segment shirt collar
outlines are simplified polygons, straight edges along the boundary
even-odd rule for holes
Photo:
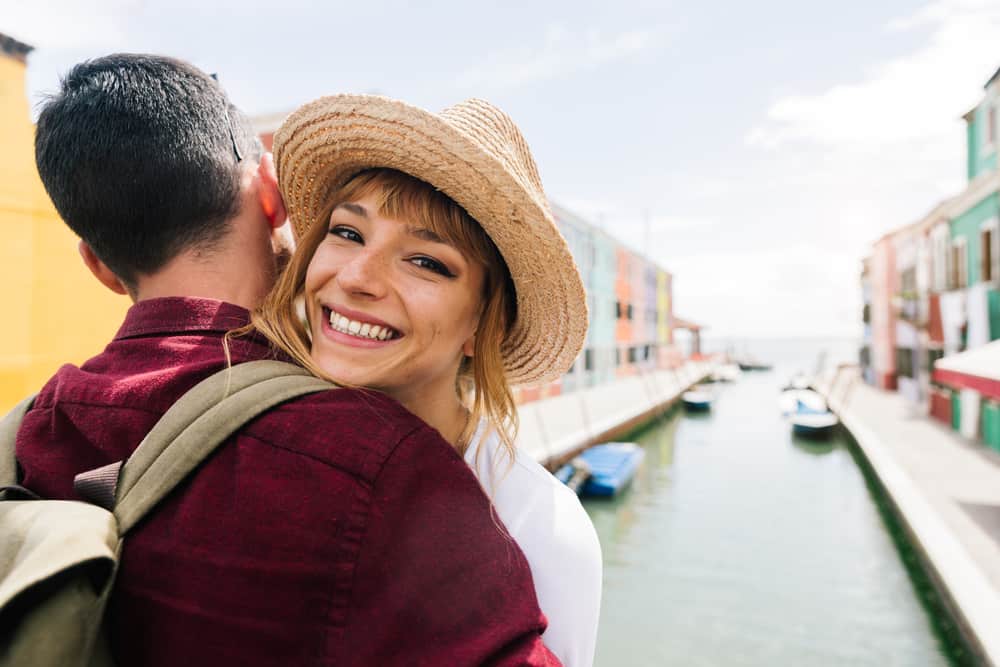
[[[115,336],[115,340],[152,335],[176,334],[188,332],[205,332],[222,333],[244,326],[251,321],[249,311],[237,305],[212,299],[187,297],[166,297],[141,301],[135,304],[129,309],[124,322]]]

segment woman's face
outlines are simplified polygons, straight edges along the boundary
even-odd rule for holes
[[[305,298],[312,336],[312,359],[337,382],[382,390],[405,405],[415,401],[454,400],[457,375],[462,358],[473,354],[473,343],[482,303],[483,268],[428,230],[418,228],[403,220],[388,219],[377,213],[375,194],[339,205],[331,214],[327,236],[320,243],[308,267],[305,279]]]

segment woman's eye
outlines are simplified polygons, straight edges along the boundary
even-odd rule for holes
[[[331,235],[337,236],[353,242],[363,243],[363,239],[357,231],[349,227],[338,225],[330,228],[329,233]]]
[[[432,258],[424,256],[417,256],[410,260],[413,264],[421,268],[427,269],[446,277],[453,277],[454,274],[442,263]]]

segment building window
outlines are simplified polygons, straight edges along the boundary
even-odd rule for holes
[[[944,349],[931,348],[927,350],[927,354],[928,370],[932,373],[934,369],[934,365],[937,360],[943,358],[944,354]]]
[[[626,315],[628,320],[632,320],[633,318],[633,307],[631,303],[627,305],[627,315]]]
[[[947,225],[940,225],[933,230],[931,236],[932,256],[933,290],[940,292],[949,288],[950,274],[949,231]]]
[[[616,300],[615,303],[615,319],[621,319],[622,315],[622,305],[620,301]]]
[[[991,106],[986,109],[986,132],[985,143],[988,148],[995,143],[996,135],[996,123],[997,107]]]
[[[622,358],[621,349],[622,348],[616,348],[615,351],[615,362],[616,366],[620,366],[622,363],[621,356]]]
[[[593,349],[587,348],[584,352],[584,370],[589,371],[593,370]]]
[[[968,283],[967,243],[965,238],[958,238],[953,240],[951,248],[951,260],[949,264],[949,287],[952,289],[960,289],[966,287]]]
[[[636,359],[636,347],[628,347],[628,363],[635,363]]]
[[[997,227],[997,223],[995,220],[984,225],[980,231],[980,280],[984,282],[996,281],[1000,276],[1000,253],[997,252],[997,244],[998,238]]]
[[[900,377],[915,378],[913,363],[913,350],[909,348],[896,348],[896,374]]]

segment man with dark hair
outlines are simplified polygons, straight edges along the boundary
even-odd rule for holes
[[[280,404],[240,429],[128,536],[109,610],[112,650],[121,665],[557,664],[539,639],[545,627],[524,556],[494,522],[488,502],[470,470],[439,434],[386,396],[361,390],[335,389]],[[278,268],[274,238],[286,219],[270,156],[262,154],[247,121],[212,78],[184,62],[156,56],[120,54],[74,66],[42,110],[35,137],[39,174],[63,219],[80,237],[80,254],[98,281],[135,301],[115,338],[103,352],[79,367],[65,365],[42,389],[18,432],[16,451],[23,485],[45,498],[72,499],[74,475],[125,459],[180,395],[227,364],[223,335],[249,322],[249,312],[272,285]],[[275,356],[262,339],[244,337],[229,344],[233,364]],[[375,616],[383,622],[361,628],[355,619]]]
[[[36,134],[36,160],[42,180],[61,217],[81,239],[80,250],[86,264],[107,287],[140,301],[149,297],[138,293],[144,276],[156,275],[156,284],[164,282],[166,272],[185,275],[189,279],[198,274],[180,266],[191,260],[215,267],[206,288],[225,301],[252,308],[273,284],[275,263],[261,254],[267,247],[250,241],[264,231],[249,218],[264,212],[272,232],[283,223],[284,214],[269,159],[261,159],[261,147],[245,115],[233,106],[215,80],[187,63],[163,57],[123,54],[80,63],[63,79],[60,93],[49,98],[40,113]],[[240,280],[231,283],[216,277],[222,270],[240,274]],[[237,247],[224,241],[234,235],[248,237]],[[238,295],[217,292],[228,287],[239,287]],[[204,296],[199,293],[180,288],[177,292],[187,296]],[[258,272],[246,272],[245,265],[266,269]],[[239,253],[238,257],[222,257],[227,250]]]

